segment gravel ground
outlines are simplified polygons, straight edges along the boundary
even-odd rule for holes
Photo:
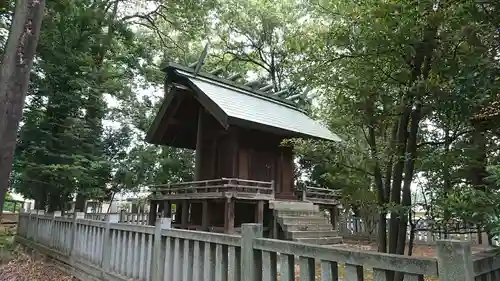
[[[68,275],[50,263],[45,261],[43,257],[34,255],[32,256],[26,254],[20,251],[16,251],[15,258],[6,264],[0,266],[0,281],[18,281],[22,280],[31,281],[70,281],[74,280]]]

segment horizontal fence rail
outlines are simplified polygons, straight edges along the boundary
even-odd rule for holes
[[[84,218],[86,219],[104,221],[108,215],[114,215],[118,216],[118,222],[123,223],[135,224],[146,225],[148,224],[148,221],[149,213],[145,212],[139,213],[134,213],[121,212],[117,213],[85,213]]]
[[[60,213],[48,215],[33,214],[20,214],[16,241],[47,255],[65,266],[69,266],[72,273],[81,280],[126,281],[132,280],[149,281],[261,281],[311,281],[315,280],[330,281],[354,281],[371,280],[378,281],[387,280],[387,273],[394,272],[403,276],[405,281],[437,280],[443,281],[500,280],[500,258],[493,253],[483,253],[473,256],[470,242],[445,240],[437,242],[437,258],[422,258],[352,250],[348,249],[263,238],[263,226],[256,224],[242,224],[242,236],[174,229],[170,228],[170,220],[166,218],[159,218],[155,226],[149,226],[118,223],[119,215],[111,214],[106,217],[105,221],[84,219],[84,214],[77,213],[72,218],[60,217]]]
[[[338,199],[341,198],[341,192],[338,190],[334,190],[326,188],[322,188],[306,186],[302,191],[302,197],[301,195],[303,201],[309,201],[317,203],[338,203]]]

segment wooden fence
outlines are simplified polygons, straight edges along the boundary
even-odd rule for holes
[[[470,241],[474,244],[487,244],[488,238],[485,232],[478,233],[476,228],[457,225],[456,227],[450,227],[446,233],[443,229],[433,227],[426,221],[420,220],[416,223],[416,227],[413,231],[414,235],[414,244],[425,245],[435,245],[438,240],[445,239],[449,239],[466,241]],[[377,226],[373,223],[366,223],[362,218],[356,217],[340,218],[338,229],[340,235],[346,239],[376,240],[378,233]],[[410,241],[411,230],[408,226],[407,233],[407,241]],[[493,245],[500,246],[499,240],[493,239]],[[386,226],[390,226],[388,222]]]
[[[262,238],[263,226],[256,224],[243,224],[241,236],[172,229],[168,228],[168,219],[159,218],[155,227],[112,222],[119,219],[111,214],[104,222],[79,218],[84,216],[76,213],[71,219],[54,215],[20,214],[16,241],[53,258],[57,265],[64,267],[82,281],[92,280],[115,281],[137,280],[144,281],[258,281],[290,281],[297,280],[306,281],[321,280],[325,281],[342,280],[355,281],[370,280],[379,281],[386,280],[386,271],[397,271],[403,273],[406,281],[434,280],[446,281],[500,280],[500,258],[488,253],[477,256],[472,255],[470,242],[456,241],[437,241],[437,258],[420,258],[350,250],[338,248]]]

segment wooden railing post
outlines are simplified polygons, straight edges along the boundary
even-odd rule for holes
[[[35,242],[39,242],[39,216],[44,214],[44,210],[37,210],[35,218],[35,225],[33,241]]]
[[[153,256],[151,262],[151,273],[152,281],[160,281],[165,279],[163,275],[164,271],[165,254],[165,247],[162,241],[162,230],[171,228],[171,218],[160,218],[156,220],[153,244]]]
[[[74,254],[75,245],[77,232],[77,223],[78,219],[82,219],[85,217],[85,213],[83,212],[75,212],[73,215],[73,220],[71,230],[71,236],[69,253],[70,259],[71,259]]]
[[[111,227],[110,229],[111,223],[118,223],[119,221],[119,214],[107,214],[105,218],[105,223],[106,221],[103,239],[102,254],[101,266],[103,270],[101,271],[103,275],[106,272],[110,272],[111,258],[112,244]],[[104,279],[105,279],[105,276],[100,277]]]
[[[258,238],[262,238],[263,234],[263,226],[259,224],[242,224],[241,249],[241,271],[242,281],[253,281],[262,280],[261,276],[262,274],[262,268],[258,268],[261,266],[261,256],[256,254],[253,246],[254,244],[254,239]]]
[[[272,180],[271,183],[271,194],[272,198],[275,198],[276,191],[275,188],[276,190],[276,185],[275,180]]]
[[[49,247],[54,248],[56,242],[59,236],[59,233],[56,232],[55,224],[55,220],[56,218],[61,216],[61,211],[55,211],[52,215],[52,217],[50,229],[50,242]]]
[[[438,272],[440,281],[467,281],[474,280],[474,273],[472,257],[471,243],[467,241],[441,240],[437,242],[436,247],[438,262]]]
[[[29,239],[33,240],[34,238],[34,226],[33,219],[36,215],[36,210],[31,210],[29,214],[27,226],[27,229],[26,238]]]
[[[303,191],[302,189],[302,201],[306,201],[307,199],[306,195],[306,191],[307,187],[304,187]]]
[[[25,211],[23,207],[21,207],[21,208],[18,215],[18,219],[16,227],[16,234],[19,235],[23,232],[25,231],[23,230],[21,230],[21,215],[25,213]],[[24,238],[26,238],[25,236]]]

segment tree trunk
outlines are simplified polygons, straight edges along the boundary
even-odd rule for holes
[[[479,124],[474,124],[474,130],[472,134],[472,145],[474,152],[472,163],[470,163],[470,172],[471,182],[474,187],[479,190],[486,192],[487,190],[487,185],[485,182],[485,178],[487,174],[486,167],[486,157],[487,159],[486,145],[487,141],[484,133],[485,129]],[[481,227],[480,222],[477,226],[478,230],[478,243],[483,244],[482,233],[484,230],[487,234],[490,230],[485,227]]]
[[[410,228],[410,235],[408,245],[408,256],[412,256],[413,252],[415,236],[416,227],[420,220],[419,218],[419,220],[415,222],[413,221],[414,217],[412,219],[411,213],[412,212],[410,212],[408,220],[409,220]]]
[[[25,99],[28,88],[30,73],[32,66],[40,31],[44,8],[45,4],[45,0],[31,0],[29,1],[17,0],[15,6],[15,10],[2,62],[0,78],[0,216],[2,211],[5,197],[12,169],[13,158],[16,144],[17,132],[21,118]]]
[[[443,163],[443,194],[445,199],[447,199],[452,187],[451,181],[450,164],[447,158]],[[447,226],[450,219],[450,213],[448,209],[445,209],[443,214],[444,222],[444,238],[448,240],[448,228]],[[447,128],[445,134],[444,155],[449,155],[451,143],[450,132]]]
[[[86,198],[83,194],[79,193],[78,193],[75,200],[75,204],[74,211],[77,212],[86,212],[85,204],[86,202]]]
[[[366,108],[366,115],[368,126],[368,130],[367,141],[370,147],[370,151],[371,157],[374,162],[373,168],[374,182],[377,189],[378,202],[379,210],[378,235],[377,236],[378,252],[387,252],[387,237],[386,232],[387,230],[385,206],[388,198],[385,191],[379,162],[377,154],[378,154],[378,151],[376,143],[376,131],[375,133],[376,122],[374,114],[374,107],[375,95],[372,95],[370,99],[367,101]]]
[[[412,204],[411,199],[411,183],[413,178],[415,158],[416,159],[418,130],[421,117],[421,106],[419,102],[416,102],[415,108],[411,115],[411,122],[406,153],[407,157],[405,163],[403,187],[402,198],[402,205],[406,212],[411,213],[411,208]],[[400,254],[404,254],[406,243],[408,221],[409,215],[406,214],[401,217],[398,236],[397,253]]]
[[[44,210],[46,209],[47,195],[46,190],[42,189],[38,190],[36,195],[34,209],[37,210]]]
[[[398,126],[396,144],[396,160],[393,172],[393,178],[391,192],[390,202],[396,206],[400,206],[401,200],[401,191],[405,158],[407,135],[407,129],[411,112],[411,106],[405,97],[403,99],[400,106],[404,108],[398,122]],[[391,212],[389,234],[389,253],[396,253],[399,228],[400,216],[399,210],[394,210]]]
[[[388,247],[387,238],[387,210],[385,205],[389,202],[391,189],[392,173],[392,169],[394,162],[393,156],[396,146],[396,142],[395,142],[398,130],[397,123],[392,127],[390,143],[389,148],[387,154],[389,157],[385,166],[384,180],[382,189],[383,193],[382,198],[383,196],[384,200],[379,218],[380,222],[379,223],[378,235],[379,241],[379,251],[380,253],[382,248],[387,253],[387,245]],[[379,201],[379,204],[383,203]]]

